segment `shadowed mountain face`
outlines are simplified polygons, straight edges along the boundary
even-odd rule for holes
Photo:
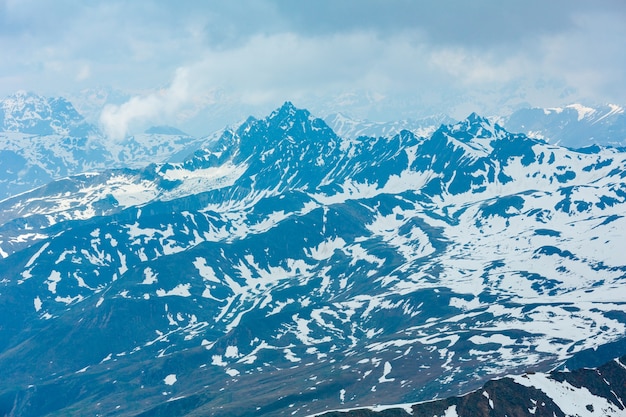
[[[575,151],[510,133],[474,113],[458,124],[444,125],[424,137],[404,130],[392,137],[343,138],[308,112],[287,103],[264,119],[252,119],[223,132],[181,162],[72,176],[0,202],[0,398],[0,415],[306,415],[327,410],[377,404],[411,403],[473,391],[491,378],[525,371],[553,369],[576,353],[623,339],[626,325],[625,270],[626,154],[615,149],[593,148]]]

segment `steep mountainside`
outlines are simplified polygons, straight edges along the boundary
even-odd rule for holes
[[[307,415],[328,410],[376,404],[411,403],[473,391],[492,378],[514,373],[549,370],[581,351],[624,339],[626,332],[626,265],[622,249],[626,244],[626,154],[615,149],[591,148],[575,151],[511,133],[475,114],[423,137],[405,130],[392,137],[341,138],[323,121],[287,102],[265,119],[250,118],[239,127],[227,130],[182,162],[72,176],[0,202],[0,407],[0,415],[215,415]]]

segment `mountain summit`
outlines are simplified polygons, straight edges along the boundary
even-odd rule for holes
[[[513,373],[550,370],[582,351],[621,344],[626,326],[626,264],[623,257],[626,198],[626,152],[602,148],[575,151],[512,133],[475,114],[423,137],[405,129],[390,137],[343,138],[311,113],[287,103],[263,119],[251,119],[214,137],[181,161],[71,176],[0,202],[0,384],[0,414],[29,416],[72,414],[135,415],[298,416],[364,405],[410,403],[472,391],[490,379]]]

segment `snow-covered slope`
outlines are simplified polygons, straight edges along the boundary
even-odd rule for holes
[[[227,129],[184,161],[70,177],[0,202],[0,365],[5,379],[0,385],[0,412],[27,415],[55,415],[79,409],[92,414],[147,415],[300,415],[365,405],[409,403],[468,392],[481,386],[488,379],[518,372],[550,370],[580,351],[620,340],[626,335],[626,267],[622,249],[626,244],[626,152],[601,147],[575,151],[511,133],[475,114],[424,137],[405,130],[392,137],[341,138],[322,120],[288,102],[264,119],[249,119],[235,129]],[[62,393],[62,398],[51,404],[43,399]]]

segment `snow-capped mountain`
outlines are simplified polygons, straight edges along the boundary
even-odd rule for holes
[[[470,392],[490,379],[516,373],[551,370],[579,352],[623,340],[626,335],[626,265],[622,249],[626,243],[626,154],[617,149],[596,147],[576,151],[510,132],[475,114],[423,137],[406,130],[392,137],[343,138],[311,113],[287,103],[264,119],[250,118],[236,128],[226,129],[182,162],[72,176],[0,202],[0,277],[0,414],[23,415],[101,414],[106,415],[308,415],[329,410],[379,404],[411,403]]]
[[[620,147],[626,146],[626,117],[623,106],[611,104],[603,106],[590,107],[580,104],[573,104],[562,107],[546,108],[521,108],[510,114],[501,114],[488,117],[492,122],[499,124],[511,132],[521,132],[532,138],[572,148],[580,148],[594,145]],[[376,122],[352,118],[341,113],[333,113],[323,119],[339,136],[346,138],[356,138],[360,136],[386,137],[395,135],[404,130],[409,130],[419,136],[430,136],[441,124],[452,124],[457,122],[448,116],[440,115],[411,120],[387,122]]]
[[[626,146],[626,117],[623,107],[617,105],[609,104],[604,106],[590,107],[579,104],[573,104],[564,107],[556,108],[527,108],[518,110],[508,116],[501,119],[500,123],[510,131],[523,132],[532,137],[548,140],[551,143],[577,148],[593,145],[614,146]]]
[[[149,164],[181,159],[199,147],[207,138],[194,138],[174,128],[161,127],[148,129],[145,133],[127,137],[121,141],[113,141],[103,135],[96,126],[89,123],[75,110],[71,103],[63,98],[48,98],[30,93],[19,92],[0,101],[0,200],[46,184],[53,180],[71,175],[108,169],[125,167],[138,168]]]
[[[36,135],[52,135],[87,136],[94,132],[94,127],[86,122],[82,116],[76,111],[70,102],[63,98],[46,98],[30,93],[20,91],[0,101],[0,130],[10,132],[18,132]]]
[[[412,120],[404,120],[392,122],[377,122],[355,119],[341,113],[334,113],[325,117],[324,120],[340,137],[354,139],[360,136],[377,137],[388,137],[396,135],[405,130],[409,130],[419,136],[430,136],[440,125],[454,123],[455,121],[449,117],[444,115],[439,115]]]

